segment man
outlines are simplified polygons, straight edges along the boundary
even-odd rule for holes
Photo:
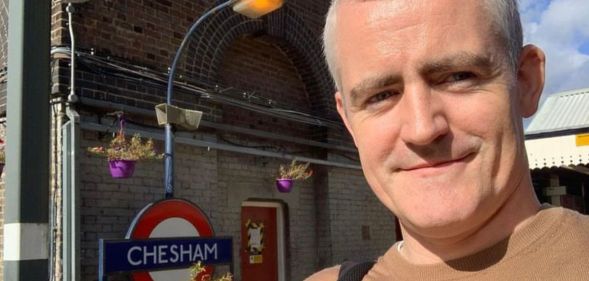
[[[364,173],[373,191],[383,204],[396,215],[400,222],[404,240],[392,246],[375,264],[362,280],[589,280],[589,218],[570,211],[540,204],[535,195],[529,173],[524,144],[522,118],[535,114],[544,83],[544,54],[539,48],[529,45],[522,47],[522,30],[515,0],[341,0],[333,2],[328,15],[324,36],[326,57],[338,90],[335,96],[338,110],[358,149]],[[307,280],[337,280],[338,266],[316,273]]]

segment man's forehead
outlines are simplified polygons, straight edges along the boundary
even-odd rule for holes
[[[398,23],[400,28],[419,23],[420,19],[430,17],[436,18],[442,21],[451,21],[459,14],[480,14],[479,21],[486,21],[489,19],[483,1],[468,1],[466,2],[458,0],[343,0],[338,7],[337,26],[341,26],[350,21],[367,25],[387,25],[393,23]]]
[[[356,8],[360,5],[369,5],[372,7],[376,7],[378,8],[369,15],[369,21],[377,21],[393,14],[402,14],[409,11],[414,11],[423,8],[427,8],[431,7],[435,4],[445,2],[444,6],[450,6],[455,5],[459,7],[465,4],[463,1],[459,0],[337,0],[333,2],[338,6],[347,6],[352,8]],[[470,2],[475,3],[480,7],[487,7],[484,3],[485,1]]]
[[[428,0],[340,0],[339,3],[344,4],[350,5],[365,4],[375,4],[379,5],[379,9],[378,13],[375,13],[373,19],[376,20],[380,17],[392,13],[397,13],[404,10],[411,9],[416,6],[419,6]]]
[[[382,71],[391,70],[392,66],[384,62],[394,63],[411,58],[411,64],[422,72],[428,72],[427,69],[439,69],[450,65],[481,64],[481,59],[471,59],[475,54],[477,58],[484,58],[489,62],[503,61],[493,56],[488,56],[478,51],[490,50],[496,47],[489,35],[491,31],[487,25],[488,19],[478,2],[464,2],[453,0],[437,0],[433,1],[421,0],[345,0],[340,4],[347,7],[339,11],[342,16],[336,30],[340,69],[341,85],[347,91],[357,85],[349,85],[350,79],[357,83],[361,76],[369,75],[365,69],[359,70],[358,64],[376,73],[370,74],[380,76]],[[364,53],[361,57],[349,56],[354,53]],[[474,55],[465,56],[466,50]],[[340,52],[347,53],[345,59]],[[481,49],[481,45],[487,46]]]
[[[414,32],[413,37],[431,34],[433,28],[447,28],[450,33],[453,26],[464,25],[467,19],[472,24],[489,26],[492,20],[481,2],[477,1],[443,0],[341,0],[336,22],[335,37],[339,39],[348,38],[355,38],[352,43],[356,44],[358,37],[375,37],[382,38],[384,42],[399,30],[410,30]],[[358,34],[349,30],[363,27],[370,30],[369,34]],[[391,51],[389,46],[380,46],[385,50]],[[337,45],[341,45],[343,41],[339,40]],[[426,28],[427,30],[416,30]],[[490,33],[495,33],[491,29]]]
[[[372,5],[370,6],[378,5],[379,9],[383,9],[376,14],[374,19],[378,19],[378,14],[382,16],[392,13],[396,13],[401,10],[411,9],[410,8],[425,1],[426,0],[338,0],[338,6],[343,6],[356,7],[359,5]]]

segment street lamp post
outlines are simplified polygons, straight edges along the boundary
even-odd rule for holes
[[[281,7],[284,0],[229,0],[210,9],[196,20],[185,35],[175,55],[170,68],[167,87],[167,97],[166,101],[167,105],[172,105],[173,91],[173,83],[178,61],[190,37],[196,30],[201,23],[211,15],[229,6],[233,6],[234,11],[251,18],[257,18],[273,11]],[[165,193],[165,198],[172,198],[174,193],[174,124],[168,120],[165,125],[165,177],[164,181]]]

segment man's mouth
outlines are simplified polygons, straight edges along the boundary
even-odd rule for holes
[[[409,167],[399,169],[402,171],[412,171],[429,169],[442,168],[453,165],[453,164],[465,162],[470,159],[470,156],[474,154],[473,153],[469,153],[461,157],[448,160],[444,160],[428,161],[409,166]]]

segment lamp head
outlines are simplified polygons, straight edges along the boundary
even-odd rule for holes
[[[275,10],[281,7],[283,3],[283,0],[237,0],[233,5],[233,10],[236,12],[244,15],[251,18],[258,18]]]

